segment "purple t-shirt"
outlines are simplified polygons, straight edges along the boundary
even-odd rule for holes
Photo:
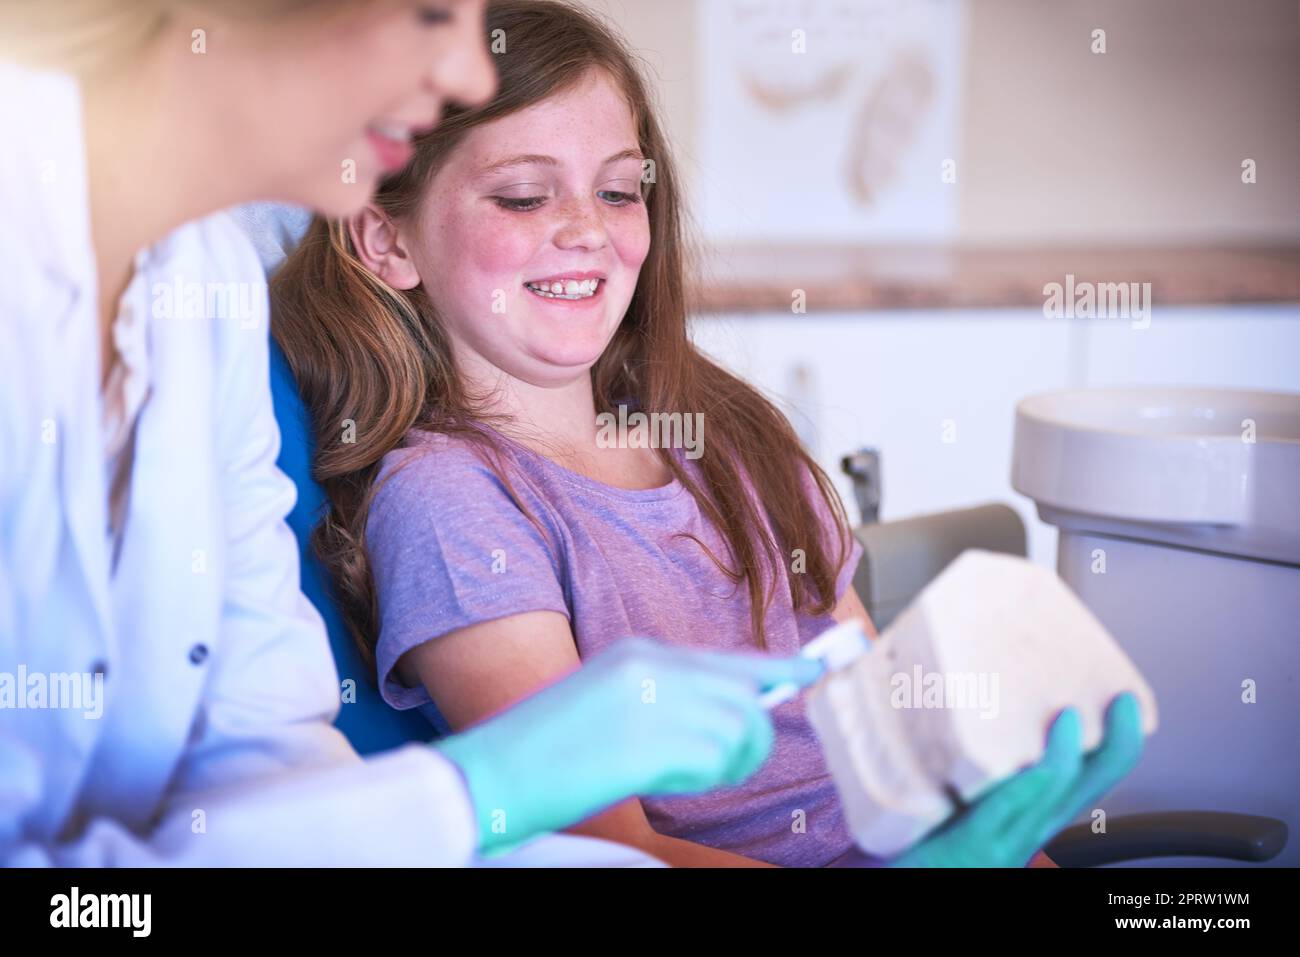
[[[724,538],[701,512],[689,491],[675,479],[664,487],[642,490],[619,489],[587,478],[505,439],[502,461],[516,495],[545,530],[545,534],[519,509],[498,477],[463,439],[413,432],[411,446],[385,456],[366,531],[381,620],[376,655],[382,696],[395,708],[419,707],[440,730],[448,729],[424,687],[405,687],[392,669],[408,649],[470,625],[530,611],[551,610],[568,616],[582,660],[626,636],[646,636],[674,644],[754,652],[747,587],[729,581],[691,536],[703,541],[716,556],[729,555]],[[641,799],[649,822],[657,832],[786,866],[825,866],[852,846],[835,790],[801,696],[774,708],[775,744],[767,763],[742,785],[701,795]],[[788,657],[835,622],[829,617],[793,613],[785,565],[781,565],[766,625],[768,652]],[[836,599],[848,588],[862,551],[854,539],[850,556],[838,577]],[[823,542],[834,534],[829,514],[823,512]]]

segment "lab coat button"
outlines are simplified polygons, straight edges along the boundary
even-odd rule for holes
[[[208,655],[208,649],[205,644],[199,643],[192,647],[189,654],[189,659],[192,664],[199,665],[205,661]]]

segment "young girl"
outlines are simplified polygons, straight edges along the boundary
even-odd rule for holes
[[[829,480],[801,447],[785,417],[755,390],[703,356],[687,338],[681,212],[676,172],[642,80],[623,44],[589,14],[546,0],[507,0],[489,9],[489,31],[502,30],[498,96],[481,111],[456,112],[418,143],[414,164],[382,186],[375,205],[345,224],[317,221],[273,283],[274,334],[288,356],[317,429],[317,469],[332,502],[316,541],[335,579],[350,624],[376,665],[383,695],[396,708],[420,707],[444,731],[479,721],[630,634],[666,643],[789,655],[837,620],[868,617],[849,584],[860,553]],[[775,709],[773,757],[743,785],[697,797],[630,799],[575,829],[628,843],[675,864],[823,866],[845,856],[852,844],[801,697]],[[621,408],[703,422],[702,446],[652,448],[632,434],[612,442],[608,422]],[[678,690],[647,672],[634,691],[648,709],[673,698]]]

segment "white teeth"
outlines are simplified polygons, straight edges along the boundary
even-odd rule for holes
[[[403,127],[379,122],[375,122],[369,126],[373,131],[386,138],[400,142],[407,142],[409,138],[409,130]]]
[[[538,295],[548,298],[579,299],[588,298],[595,294],[599,286],[599,279],[580,280],[569,279],[562,281],[540,282],[529,282],[524,285]]]

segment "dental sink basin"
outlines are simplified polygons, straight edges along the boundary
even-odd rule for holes
[[[1300,750],[1293,741],[1300,724],[1300,394],[1201,388],[1070,390],[1027,397],[1017,406],[1011,476],[1014,489],[1034,500],[1040,517],[1059,529],[1057,570],[1147,677],[1160,703],[1161,731],[1148,740],[1140,766],[1100,803],[1107,814],[1178,809],[1237,811],[1279,817],[1300,835]],[[1300,838],[1295,839],[1272,864],[1300,866]],[[1180,864],[1224,862],[1183,858]]]
[[[1230,554],[1300,565],[1300,394],[1204,389],[1112,390],[1054,392],[1027,398],[1017,408],[1012,487],[1035,500],[1044,521]]]

